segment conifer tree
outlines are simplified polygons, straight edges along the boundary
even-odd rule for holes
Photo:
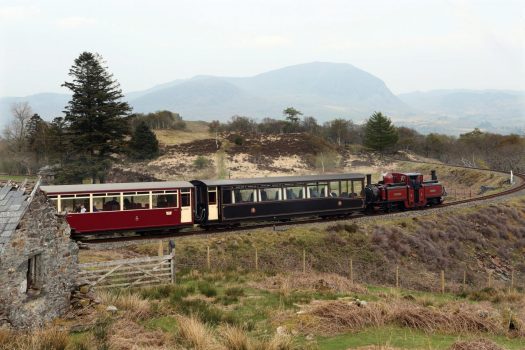
[[[75,61],[69,72],[72,82],[66,82],[62,84],[73,92],[72,98],[65,108],[65,120],[70,138],[70,149],[73,163],[68,166],[81,166],[86,173],[84,178],[91,178],[94,182],[98,179],[103,183],[106,172],[109,168],[113,155],[124,152],[125,138],[129,133],[129,126],[125,117],[130,113],[131,109],[127,103],[122,101],[123,95],[118,82],[114,79],[112,74],[108,72],[100,55],[84,51]],[[78,181],[78,178],[70,180]]]
[[[156,136],[148,126],[145,121],[142,121],[136,128],[133,134],[129,143],[130,156],[136,160],[140,160],[151,159],[157,156],[159,151],[159,144]]]
[[[395,145],[398,140],[398,134],[397,130],[389,118],[385,116],[380,112],[375,112],[368,120],[365,126],[365,131],[364,144],[368,147],[383,153],[386,149]]]

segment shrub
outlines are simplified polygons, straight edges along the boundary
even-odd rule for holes
[[[238,135],[234,135],[233,140],[234,143],[239,146],[243,145],[245,140],[244,139],[242,136]]]
[[[210,166],[211,162],[212,161],[203,156],[199,156],[194,160],[193,165],[198,169],[204,169]]]
[[[217,291],[209,282],[201,281],[198,284],[198,288],[200,292],[201,293],[206,296],[209,297],[214,297],[217,295]]]

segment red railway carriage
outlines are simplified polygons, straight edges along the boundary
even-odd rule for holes
[[[423,207],[442,203],[445,192],[443,185],[438,182],[435,171],[431,172],[431,180],[424,181],[422,173],[389,173],[383,176],[383,180],[376,184],[368,186],[365,190],[367,207],[371,209],[375,207],[379,207],[385,211],[389,211],[393,209],[405,209]]]
[[[66,212],[69,225],[74,233],[88,233],[118,231],[136,231],[175,228],[193,225],[193,195],[194,187],[190,182],[182,181],[172,182],[116,183],[72,185],[42,186],[41,189],[56,207],[58,212]]]

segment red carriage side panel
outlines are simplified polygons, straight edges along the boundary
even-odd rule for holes
[[[138,230],[148,228],[156,229],[154,228],[172,227],[181,225],[181,213],[179,208],[161,208],[163,209],[143,210],[109,211],[104,211],[89,213],[67,213],[67,220],[72,229],[77,233],[125,230]]]

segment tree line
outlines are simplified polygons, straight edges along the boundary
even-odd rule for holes
[[[388,117],[379,112],[374,113],[362,124],[355,124],[350,120],[339,118],[320,124],[313,116],[302,116],[301,112],[291,107],[283,110],[284,119],[265,118],[260,121],[244,116],[233,116],[229,121],[222,123],[216,120],[209,124],[210,133],[227,132],[243,135],[263,135],[293,133],[306,133],[323,139],[342,148],[349,145],[360,145],[369,150],[377,151],[382,154],[402,151],[445,162],[470,167],[477,167],[504,171],[525,172],[525,137],[516,134],[502,135],[482,131],[478,129],[456,136],[434,133],[424,135],[412,128],[395,126]]]

